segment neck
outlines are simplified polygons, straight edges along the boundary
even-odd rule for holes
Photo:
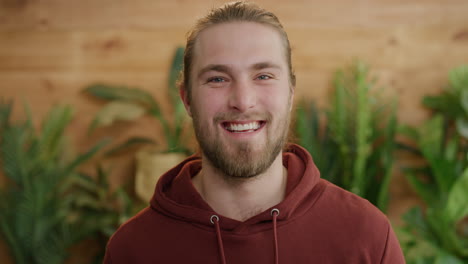
[[[218,170],[212,166],[206,158],[202,158],[202,170],[192,179],[194,186],[207,203],[218,213],[224,216],[240,221],[244,221],[253,216],[279,203],[284,199],[286,188],[287,172],[282,163],[282,154],[280,153],[269,168],[263,173],[254,177],[246,179],[230,179],[224,175]]]

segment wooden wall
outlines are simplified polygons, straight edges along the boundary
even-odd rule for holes
[[[80,93],[84,86],[96,82],[106,82],[144,88],[152,92],[167,108],[165,97],[167,72],[171,57],[176,46],[184,44],[185,34],[196,18],[204,14],[208,9],[226,1],[201,0],[197,1],[179,0],[168,1],[154,0],[85,0],[75,1],[53,0],[0,0],[0,98],[15,99],[15,117],[21,116],[23,100],[30,105],[37,120],[41,120],[53,104],[72,104],[76,110],[76,117],[70,129],[79,151],[107,133],[120,140],[129,135],[160,135],[160,129],[156,122],[148,118],[133,126],[122,125],[117,129],[102,131],[88,139],[84,132],[99,105]],[[296,91],[298,97],[313,98],[323,106],[329,90],[331,77],[334,70],[347,64],[354,58],[359,58],[369,63],[381,83],[386,86],[388,94],[399,96],[399,120],[404,123],[418,125],[428,116],[420,105],[421,96],[438,92],[447,82],[447,74],[449,70],[463,63],[468,63],[468,0],[378,0],[330,0],[326,1],[298,0],[283,1],[277,0],[260,0],[259,4],[276,13],[282,21],[289,35],[293,50],[293,60],[298,80]],[[113,184],[120,184],[131,177],[131,163],[128,159],[114,160]],[[404,194],[406,187],[397,184],[392,190],[394,194]],[[403,210],[394,205],[391,214],[397,215]],[[0,184],[5,181],[0,176]]]

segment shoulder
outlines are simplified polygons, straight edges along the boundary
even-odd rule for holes
[[[380,223],[388,227],[388,219],[377,207],[367,200],[353,193],[335,185],[325,180],[321,180],[326,187],[325,188],[318,204],[324,208],[323,209],[329,213],[338,217],[342,217],[342,219],[352,220],[356,221],[359,220],[360,222],[373,221],[373,223]],[[328,210],[324,209],[328,206]]]
[[[149,239],[156,232],[155,227],[157,227],[154,222],[158,222],[160,217],[156,212],[149,207],[147,207],[131,218],[119,227],[115,233],[111,237],[108,242],[106,252],[106,259],[114,255],[119,255],[120,257],[127,258],[121,255],[128,255],[135,251],[134,247],[139,246]]]
[[[326,186],[320,198],[315,205],[313,210],[323,222],[323,227],[344,234],[348,237],[352,237],[354,242],[361,244],[375,243],[384,246],[389,234],[391,231],[391,225],[387,218],[380,210],[367,200],[360,197],[329,182],[322,180]]]
[[[155,217],[153,211],[153,210],[148,207],[142,210],[134,216],[121,225],[113,235],[111,238],[112,241],[121,237],[125,237],[131,235],[133,236],[138,234],[142,228],[144,226],[151,221],[150,219]]]
[[[322,231],[324,236],[333,237],[334,235],[337,240],[332,240],[334,245],[342,243],[347,250],[346,254],[353,255],[353,254],[360,255],[359,258],[370,260],[369,263],[404,263],[404,259],[397,239],[389,221],[386,216],[375,206],[367,200],[360,197],[325,180],[320,180],[325,187],[320,198],[314,206],[313,210],[316,223]],[[361,263],[368,263],[365,260]]]

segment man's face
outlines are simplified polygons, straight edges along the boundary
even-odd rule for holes
[[[192,115],[195,132],[205,158],[216,168],[229,177],[244,178],[255,176],[265,171],[279,155],[286,139],[290,117],[292,94],[293,90],[289,82],[289,74],[282,42],[279,33],[269,26],[251,22],[233,22],[213,26],[201,32],[195,44],[193,65],[191,75],[191,102],[187,101],[187,95],[183,96],[188,112]]]

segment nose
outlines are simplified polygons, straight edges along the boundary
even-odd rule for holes
[[[252,108],[256,105],[257,101],[257,97],[254,85],[247,80],[236,80],[232,85],[230,90],[229,107],[236,110],[240,112],[245,112]]]

